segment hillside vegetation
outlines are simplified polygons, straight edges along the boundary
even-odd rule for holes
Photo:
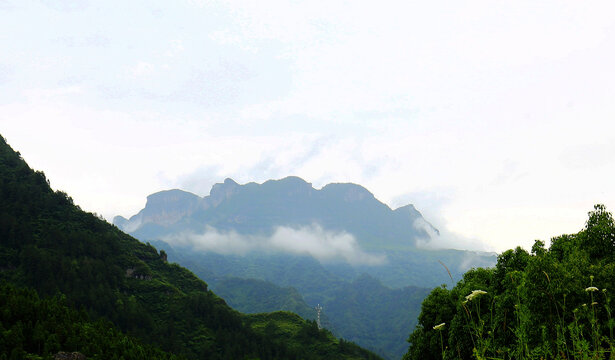
[[[91,321],[86,311],[78,311],[66,305],[66,296],[59,295],[42,300],[33,289],[20,289],[3,282],[0,286],[0,318],[0,359],[43,359],[61,351],[70,352],[78,350],[92,359],[170,359],[184,359],[162,351],[149,344],[144,344],[139,340],[121,333],[112,323],[103,320]]]
[[[378,358],[352,344],[337,340],[324,330],[318,330],[315,338],[276,336],[274,325],[258,330],[254,325],[254,320],[228,307],[224,301],[208,289],[206,284],[186,269],[166,262],[166,256],[150,245],[141,243],[93,214],[80,210],[65,193],[52,190],[43,172],[31,170],[22,158],[0,138],[0,279],[4,290],[25,301],[2,297],[3,314],[19,314],[2,321],[0,328],[1,356],[19,359],[43,357],[48,358],[56,351],[78,351],[89,357],[96,358],[96,344],[90,344],[90,338],[105,337],[97,344],[121,343],[132,350],[120,350],[122,354],[140,350],[141,344],[155,344],[164,351],[191,359],[317,359],[334,358],[345,359]],[[66,334],[76,334],[87,328],[94,332],[84,337],[53,338],[55,325],[33,315],[41,306],[54,308],[74,320],[62,320],[64,315],[57,317]],[[294,325],[310,335],[313,330],[313,323],[302,320]],[[173,358],[149,345],[143,345],[143,352]],[[280,321],[273,315],[262,315],[262,321],[276,324]],[[327,355],[323,355],[321,348],[327,348]]]
[[[169,258],[190,269],[198,276],[207,281],[215,292],[225,298],[229,305],[240,311],[248,313],[282,310],[292,311],[308,319],[315,319],[314,305],[320,304],[323,308],[321,319],[323,326],[340,336],[375,352],[386,359],[400,359],[407,350],[406,336],[409,329],[414,328],[423,298],[429,293],[429,289],[410,286],[399,289],[392,289],[384,285],[377,279],[367,274],[360,275],[353,279],[341,279],[330,272],[311,256],[259,254],[248,256],[225,256],[220,254],[178,250],[161,241],[152,241],[157,247],[166,251]]]
[[[418,326],[409,337],[410,347],[403,359],[615,359],[615,344],[612,299],[615,292],[615,224],[612,216],[603,205],[596,205],[589,215],[585,228],[576,234],[556,236],[547,249],[543,241],[536,241],[530,253],[520,248],[503,252],[498,258],[497,266],[488,269],[478,268],[467,272],[459,283],[450,290],[443,286],[434,289],[423,302]]]
[[[285,288],[277,286],[270,282],[254,279],[245,279],[228,277],[220,280],[215,284],[215,290],[218,295],[224,298],[227,303],[232,307],[243,313],[257,313],[272,312],[280,310],[288,311],[297,314],[303,318],[312,320],[316,319],[316,310],[307,305],[301,295],[294,288],[290,287]]]

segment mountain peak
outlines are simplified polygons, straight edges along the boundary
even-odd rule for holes
[[[375,199],[374,195],[364,187],[360,185],[352,183],[330,183],[323,187],[322,191],[333,196],[342,197],[344,201],[349,202],[354,202],[361,201],[365,199]]]
[[[213,185],[208,198],[209,203],[214,207],[218,205],[225,200],[235,193],[240,186],[237,182],[230,178],[226,178],[223,183],[217,183]]]
[[[378,249],[391,248],[412,248],[417,238],[424,238],[429,235],[422,229],[417,229],[414,225],[416,220],[423,217],[411,204],[394,211],[388,206],[380,201],[363,186],[352,183],[331,183],[318,190],[310,183],[297,176],[289,176],[278,180],[269,180],[261,184],[255,183],[240,184],[229,178],[220,183],[214,184],[209,195],[200,200],[198,206],[191,207],[182,211],[178,208],[168,212],[156,211],[164,223],[157,223],[145,208],[142,213],[148,217],[131,219],[127,222],[135,227],[121,227],[133,233],[148,222],[160,225],[157,236],[169,235],[183,226],[192,229],[204,229],[208,226],[214,228],[246,234],[271,233],[279,226],[287,226],[300,228],[317,224],[326,230],[338,232],[343,231],[353,236],[359,245]],[[166,192],[161,192],[148,197],[147,209],[155,204],[154,200]],[[118,218],[116,222],[118,226],[126,223]]]
[[[301,194],[305,194],[314,191],[312,184],[307,182],[303,179],[299,177],[295,176],[290,176],[277,180],[268,180],[260,186],[267,191],[273,190],[276,193],[283,193],[290,196]]]
[[[312,185],[303,179],[297,176],[288,176],[286,177],[276,181],[280,183],[285,183],[298,185],[305,186],[303,185],[308,185]]]
[[[226,186],[238,185],[238,183],[234,181],[234,180],[230,178],[226,178],[223,183]]]
[[[122,216],[118,215],[113,218],[112,223],[121,229],[124,228],[128,221],[127,219]]]
[[[176,216],[180,216],[185,214],[187,209],[193,210],[197,207],[200,200],[200,197],[192,193],[177,189],[172,189],[158,192],[150,195],[147,198],[146,206],[143,215],[146,216],[158,216],[163,215],[163,217],[171,213],[177,213]]]
[[[168,205],[170,203],[175,203],[185,201],[198,201],[199,197],[192,193],[178,189],[173,189],[169,190],[165,190],[154,193],[147,196],[147,202],[146,206]]]
[[[308,187],[312,188],[312,184],[297,176],[289,176],[284,178],[276,180],[268,180],[261,185],[264,186],[273,186],[294,187],[301,188]]]
[[[117,216],[113,219],[113,223],[121,229],[125,231],[133,231],[147,223],[153,223],[165,226],[171,225],[177,222],[183,217],[192,213],[199,207],[200,197],[192,193],[177,189],[173,189],[157,192],[147,196],[146,206],[137,214],[133,216],[128,220],[123,217]]]
[[[413,204],[409,204],[399,207],[394,210],[395,212],[404,213],[409,213],[413,215],[415,215],[422,216],[420,212],[415,208]]]

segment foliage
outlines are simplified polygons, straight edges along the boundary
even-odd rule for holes
[[[228,359],[291,359],[302,358],[309,353],[309,346],[290,349],[282,342],[259,333],[247,324],[248,318],[228,307],[224,301],[208,289],[206,284],[189,271],[175,264],[169,264],[153,246],[141,243],[93,214],[81,211],[65,193],[52,190],[43,173],[31,170],[22,158],[0,136],[0,280],[36,290],[42,297],[65,296],[65,305],[73,309],[82,309],[92,320],[110,321],[122,331],[147,343],[155,344],[164,350],[187,358]],[[13,312],[13,305],[2,306],[2,311]],[[35,341],[29,336],[24,341],[29,343]]]
[[[10,284],[2,282],[0,286],[0,320],[0,355],[0,359],[13,359],[34,358],[38,355],[42,358],[49,358],[60,351],[79,352],[91,359],[176,359],[180,357],[162,351],[123,334],[109,322],[101,319],[95,322],[90,321],[86,312],[73,309],[66,304],[66,297],[59,295],[51,298],[41,299],[33,289],[19,289]]]
[[[305,319],[316,319],[316,310],[305,303],[303,297],[298,293],[296,289],[289,287],[279,287],[270,282],[256,279],[243,279],[230,277],[221,279],[215,283],[212,287],[218,295],[225,299],[230,306],[243,313],[260,313],[278,311],[280,310],[293,312]]]
[[[192,270],[200,277],[206,280],[215,292],[225,298],[231,306],[243,312],[252,313],[281,310],[287,310],[295,312],[307,319],[315,319],[315,311],[307,303],[323,305],[324,309],[321,315],[322,324],[337,335],[354,342],[375,352],[388,359],[399,359],[407,349],[405,331],[415,326],[422,299],[430,292],[427,288],[407,287],[400,289],[392,289],[381,284],[379,280],[364,274],[351,281],[343,280],[328,271],[316,260],[308,256],[301,256],[262,254],[253,254],[245,257],[196,252],[170,246],[162,241],[152,241],[156,246],[165,248],[171,258]],[[228,273],[249,277],[263,278],[267,280],[230,278],[222,276]]]
[[[478,359],[615,359],[614,321],[611,315],[610,293],[615,290],[615,222],[603,205],[596,205],[590,213],[585,228],[576,234],[554,237],[548,250],[542,241],[536,241],[530,253],[518,247],[499,254],[496,266],[490,269],[477,268],[467,272],[459,283],[451,290],[441,287],[437,288],[423,301],[419,324],[408,339],[411,344],[403,359],[465,359],[474,357]],[[477,290],[482,290],[481,296],[467,298]],[[435,330],[434,326],[445,322],[445,327]]]
[[[331,332],[325,329],[319,329],[315,320],[305,321],[297,315],[289,312],[278,311],[280,312],[250,315],[249,320],[250,326],[258,332],[266,336],[274,338],[284,342],[291,350],[300,351],[307,346],[308,350],[302,358],[306,360],[323,358],[332,359],[381,359],[369,351],[363,349],[352,342],[345,341],[344,339],[337,340]]]

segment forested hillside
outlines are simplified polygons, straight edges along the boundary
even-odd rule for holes
[[[0,286],[0,318],[0,359],[41,359],[37,355],[49,356],[63,351],[71,353],[77,350],[91,359],[179,359],[183,358],[165,352],[122,333],[111,323],[101,319],[92,322],[85,311],[78,311],[67,305],[65,296],[57,295],[51,298],[41,299],[33,289],[19,289],[10,284],[2,282]]]
[[[305,303],[303,297],[293,287],[280,287],[270,282],[256,279],[245,279],[229,277],[220,279],[215,286],[215,290],[218,295],[224,298],[227,303],[232,307],[244,313],[258,313],[280,311],[278,310],[289,311],[299,315],[305,319],[316,320],[316,310]]]
[[[468,271],[454,288],[438,287],[423,301],[419,324],[409,338],[410,348],[403,359],[615,359],[615,344],[612,300],[615,289],[615,224],[612,216],[603,205],[597,205],[590,213],[584,229],[575,234],[555,236],[547,249],[543,241],[536,241],[530,253],[518,247],[500,254],[496,267],[487,269],[480,268]]]
[[[275,314],[265,314],[258,320],[263,326],[256,326],[255,320],[230,309],[223,300],[207,289],[207,285],[187,270],[175,264],[168,264],[164,253],[159,253],[151,245],[141,243],[94,215],[80,210],[65,193],[52,190],[43,173],[31,170],[22,158],[0,137],[0,277],[3,289],[16,295],[2,298],[2,309],[5,313],[20,314],[3,320],[0,328],[2,353],[19,359],[34,354],[48,357],[56,351],[78,351],[89,357],[96,357],[96,347],[113,342],[137,351],[141,342],[155,344],[165,351],[192,359],[271,359],[378,358],[354,345],[336,339],[327,331],[315,329],[313,323],[293,320],[299,336],[277,336],[274,331],[280,320]],[[80,329],[94,329],[90,338],[87,331],[81,341],[75,337],[53,338],[54,325],[31,315],[49,307],[65,314],[57,318],[68,334],[82,333]],[[145,344],[143,351],[169,358],[173,357]],[[93,346],[88,339],[106,336]],[[17,311],[17,302],[24,308]],[[135,346],[128,344],[134,337]]]
[[[190,269],[198,276],[206,281],[217,294],[221,295],[237,310],[250,313],[281,310],[293,311],[308,319],[315,319],[314,307],[318,304],[324,307],[322,314],[322,324],[336,334],[371,350],[388,359],[400,359],[407,350],[406,335],[415,326],[422,300],[429,292],[429,288],[408,286],[395,290],[383,285],[380,280],[366,274],[347,279],[343,279],[333,274],[315,259],[309,256],[278,254],[253,254],[249,256],[228,256],[212,253],[203,253],[196,251],[178,251],[164,242],[152,240],[157,248],[166,250],[169,258]],[[440,271],[446,273],[445,269],[438,263]]]

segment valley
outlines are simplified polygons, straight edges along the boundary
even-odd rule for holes
[[[407,345],[405,332],[415,327],[422,300],[435,285],[453,284],[471,267],[493,266],[496,254],[452,249],[427,249],[419,245],[435,240],[439,233],[411,204],[393,210],[375,198],[367,189],[355,184],[329,184],[318,190],[296,176],[278,180],[241,185],[230,179],[214,185],[209,195],[202,197],[180,190],[162,191],[148,196],[146,206],[128,219],[118,216],[113,221],[119,228],[169,254],[169,259],[186,267],[208,283],[216,293],[229,295],[229,305],[248,313],[282,310],[293,311],[309,319],[314,319],[314,306],[323,305],[324,326],[343,338],[353,341],[389,359],[398,359],[405,353]]]

